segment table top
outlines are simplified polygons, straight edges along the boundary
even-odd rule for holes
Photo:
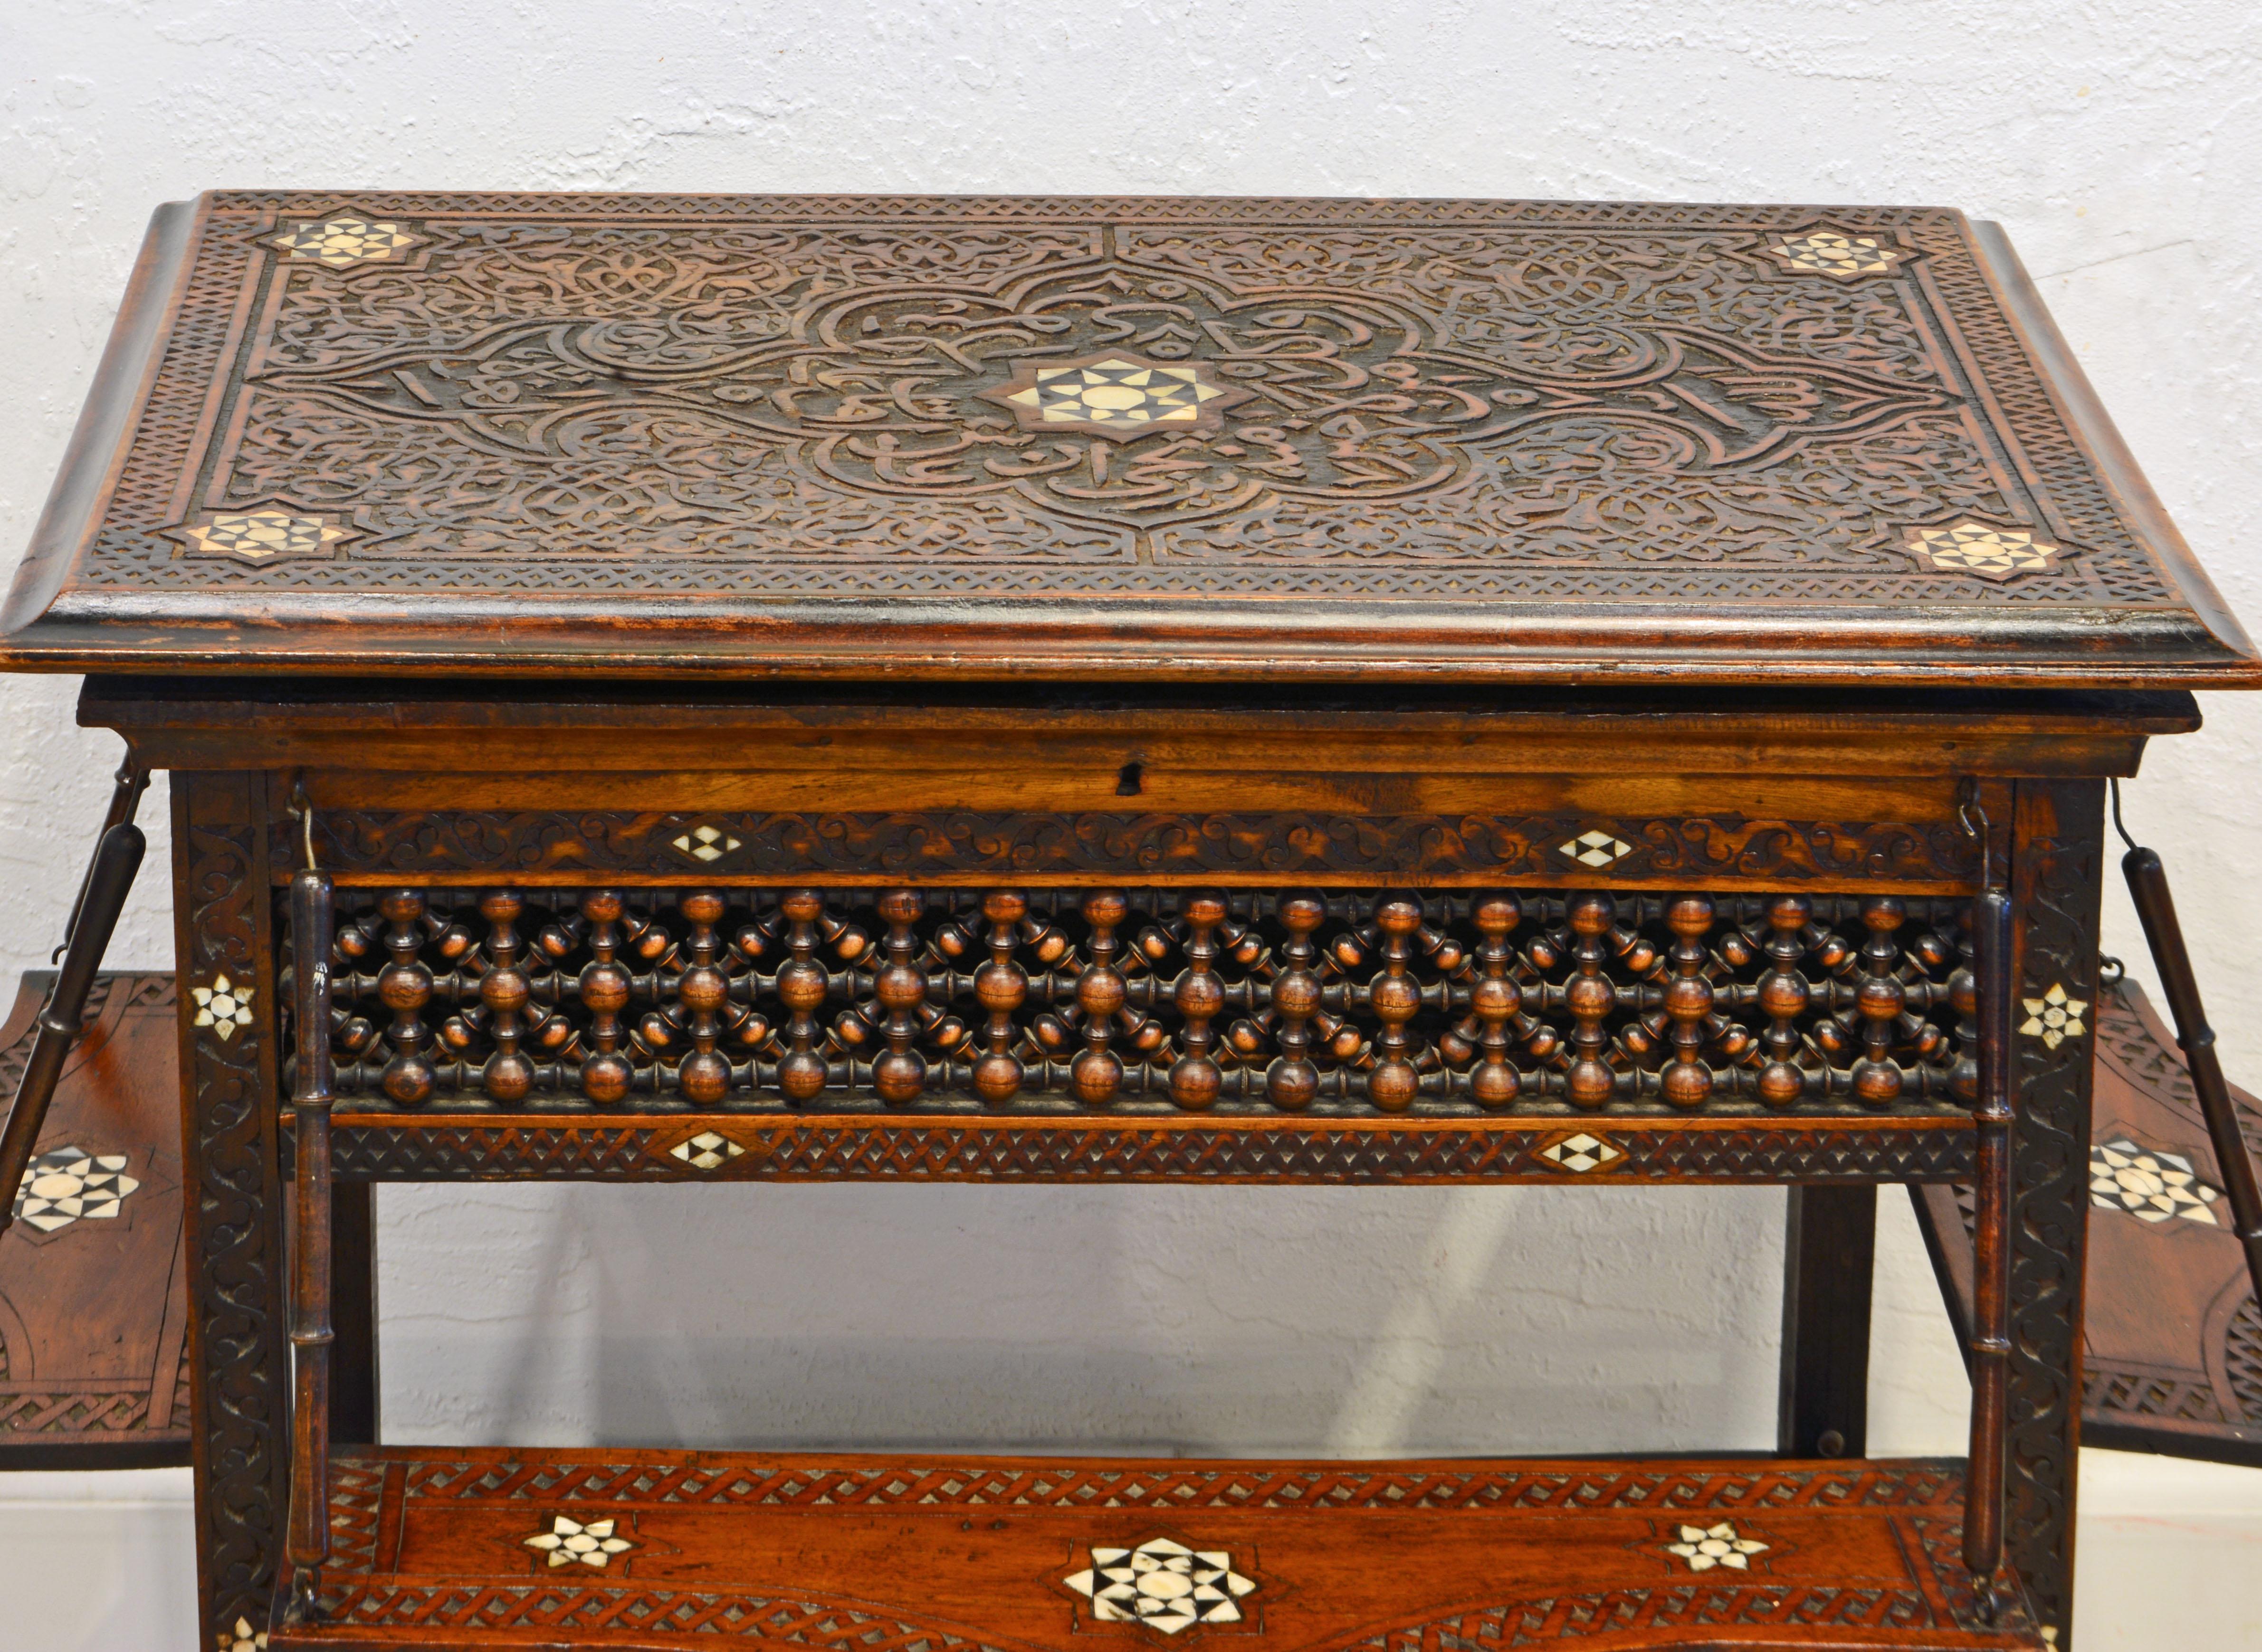
[[[2262,666],[2112,430],[1999,230],[1940,209],[1436,201],[561,196],[223,190],[159,210],[86,413],[0,622],[0,665],[19,669],[727,677],[1733,683],[2158,687],[2262,684]]]

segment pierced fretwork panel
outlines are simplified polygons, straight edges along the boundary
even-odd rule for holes
[[[621,1110],[1089,1110],[1922,1112],[1964,1107],[1974,1089],[1972,1000],[1962,902],[1796,894],[1657,896],[1585,892],[708,889],[345,892],[333,954],[337,1087],[345,1107]]]

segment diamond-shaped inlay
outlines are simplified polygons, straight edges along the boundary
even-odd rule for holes
[[[671,840],[673,848],[702,863],[711,863],[742,847],[742,841],[721,829],[709,824],[701,824]]]
[[[1257,1588],[1254,1581],[1235,1571],[1228,1550],[1197,1550],[1167,1538],[1155,1537],[1131,1548],[1092,1548],[1090,1568],[1065,1577],[1066,1586],[1091,1598],[1098,1621],[1137,1623],[1169,1634],[1200,1625],[1239,1622],[1243,1615],[1236,1602]]]
[[[226,1043],[238,1028],[252,1024],[250,1003],[255,989],[249,984],[234,984],[227,974],[217,974],[208,985],[192,988],[191,998],[198,1007],[193,1024],[199,1028],[210,1027],[220,1039]]]
[[[1555,1140],[1538,1151],[1538,1157],[1575,1174],[1588,1172],[1625,1157],[1624,1153],[1605,1140],[1583,1131]]]
[[[1771,247],[1767,249],[1793,269],[1844,278],[1891,273],[1908,255],[1869,236],[1852,236],[1834,230],[1820,229]]]
[[[599,1569],[606,1569],[611,1558],[635,1547],[631,1541],[615,1535],[615,1519],[609,1519],[582,1523],[564,1515],[554,1516],[550,1530],[522,1539],[523,1546],[546,1552],[549,1566],[554,1569],[577,1562]]]
[[[1558,846],[1558,851],[1576,863],[1593,869],[1606,868],[1632,852],[1635,846],[1605,831],[1589,830]]]
[[[2004,528],[1965,519],[1943,528],[1909,529],[1908,542],[1920,559],[1941,571],[1966,572],[2000,581],[2022,573],[2049,571],[2060,548],[2026,531]]]
[[[2221,1191],[2200,1179],[2189,1158],[2161,1149],[2144,1146],[2124,1137],[2091,1145],[2089,1167],[2093,1205],[2124,1211],[2153,1225],[2180,1219],[2213,1226],[2222,1225],[2212,1206],[2222,1197]]]
[[[325,554],[332,543],[355,531],[334,523],[321,515],[295,513],[273,506],[247,511],[215,513],[207,520],[169,531],[186,544],[191,555],[232,558],[262,565],[284,557]]]
[[[1723,1521],[1708,1527],[1688,1525],[1679,1526],[1679,1541],[1665,1546],[1668,1553],[1685,1559],[1693,1573],[1721,1567],[1740,1570],[1748,1570],[1749,1556],[1767,1551],[1769,1544],[1741,1535],[1732,1522]]]
[[[711,1170],[742,1154],[746,1150],[741,1145],[713,1131],[707,1130],[668,1149],[669,1154],[695,1169]]]
[[[124,1155],[92,1155],[72,1145],[41,1153],[31,1161],[14,1203],[14,1218],[43,1232],[53,1232],[80,1219],[105,1219],[119,1217],[122,1201],[140,1186],[138,1181],[123,1174],[130,1160]]]
[[[2086,1030],[2083,1018],[2088,1007],[2086,1001],[2070,998],[2062,984],[2053,983],[2041,998],[2028,998],[2021,1001],[2027,1017],[2019,1029],[2021,1034],[2039,1038],[2047,1047],[2055,1049],[2065,1039],[2082,1036]]]
[[[392,262],[423,239],[396,223],[371,221],[354,215],[342,215],[321,222],[299,222],[270,242],[294,259],[314,261],[333,268],[346,269],[358,263]]]

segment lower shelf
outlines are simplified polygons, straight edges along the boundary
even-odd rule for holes
[[[1250,1652],[1356,1648],[1413,1652],[1575,1640],[1588,1648],[2039,1648],[2045,1643],[2014,1597],[1992,1627],[1981,1621],[1958,1556],[1963,1477],[1959,1462],[1720,1461],[1282,1462],[385,1447],[341,1452],[332,1464],[333,1564],[324,1577],[321,1621],[275,1625],[271,1648],[665,1648],[735,1638],[846,1652],[1089,1652],[1112,1645],[1175,1648],[1228,1637]]]

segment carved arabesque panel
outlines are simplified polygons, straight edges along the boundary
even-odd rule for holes
[[[826,595],[1361,595],[1411,600],[2165,602],[2171,595],[2068,434],[1950,213],[1859,209],[1885,264],[1848,280],[1775,251],[1830,215],[1794,209],[1515,204],[872,201],[219,195],[148,424],[83,574],[92,584],[375,591],[710,592]],[[2039,552],[1992,568],[1927,554],[1917,533],[1957,524],[2024,536]],[[209,442],[184,435],[216,374],[238,379],[234,420]],[[215,516],[266,511],[311,527],[255,545]],[[313,255],[306,233],[347,221],[370,231],[347,256]]]

